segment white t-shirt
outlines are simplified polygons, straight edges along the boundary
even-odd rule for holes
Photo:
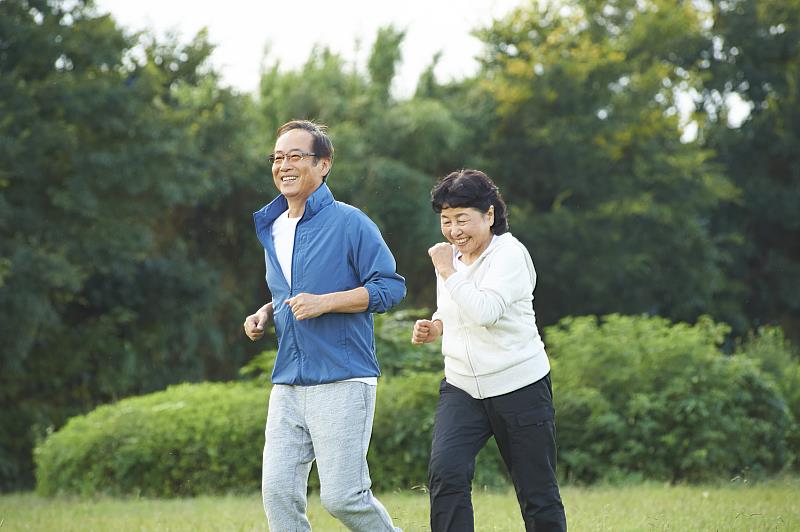
[[[292,261],[295,238],[296,227],[301,217],[293,218],[289,218],[288,210],[283,213],[273,222],[272,229],[272,236],[278,261],[289,286],[291,287],[292,283]],[[373,386],[377,385],[377,377],[365,377],[361,378],[346,379],[344,382],[350,381],[361,382]]]
[[[302,217],[292,218],[288,218],[288,209],[276,219],[272,226],[272,235],[278,261],[289,286],[292,284],[292,259],[294,243],[294,239],[297,225]]]

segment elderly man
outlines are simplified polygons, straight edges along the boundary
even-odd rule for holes
[[[252,341],[260,339],[270,318],[274,321],[279,347],[272,378],[273,386],[269,402],[263,462],[262,487],[263,503],[271,531],[303,531],[311,529],[306,513],[307,478],[315,458],[321,484],[320,495],[324,508],[351,530],[369,532],[401,530],[394,527],[391,517],[372,493],[366,456],[371,435],[379,367],[374,347],[372,312],[384,312],[399,303],[405,294],[405,281],[396,271],[396,263],[375,224],[364,213],[349,205],[336,201],[326,183],[332,164],[334,149],[323,125],[297,120],[280,126],[271,159],[273,179],[280,195],[254,215],[257,235],[265,250],[266,280],[273,299],[244,321],[244,331]]]

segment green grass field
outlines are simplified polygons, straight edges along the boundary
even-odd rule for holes
[[[570,531],[613,531],[656,530],[685,531],[800,531],[800,479],[784,479],[753,485],[740,483],[717,486],[671,486],[648,484],[617,487],[605,486],[586,488],[567,487],[562,489]],[[59,498],[48,499],[29,494],[0,496],[0,532],[28,530],[41,531],[110,531],[267,531],[258,495],[169,500],[100,498],[94,499]],[[477,531],[524,531],[513,493],[509,492],[479,492],[474,495]],[[390,511],[399,526],[408,532],[427,530],[427,496],[421,492],[383,493],[380,498]],[[310,519],[315,530],[320,532],[345,530],[322,509],[317,498],[311,496],[309,508]]]

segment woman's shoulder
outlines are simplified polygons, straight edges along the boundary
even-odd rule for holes
[[[495,247],[490,260],[496,264],[502,264],[504,269],[515,269],[519,272],[527,271],[530,275],[532,281],[535,285],[535,268],[530,254],[525,245],[510,233],[505,233],[494,238],[491,247]]]
[[[530,256],[529,252],[522,242],[521,242],[509,232],[507,232],[494,238],[491,247],[494,247],[494,252],[502,255]]]

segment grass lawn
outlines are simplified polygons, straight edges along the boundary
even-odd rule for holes
[[[566,487],[562,490],[570,531],[668,530],[673,531],[800,531],[800,479],[784,479],[758,484],[735,484],[715,486],[670,486],[651,484],[624,486],[603,486],[587,488]],[[29,493],[0,496],[0,532],[28,530],[43,531],[160,531],[267,531],[258,495],[169,500],[100,498],[94,499],[59,498],[45,499]],[[477,492],[474,496],[477,531],[524,531],[513,493],[509,492]],[[379,495],[398,525],[408,532],[427,530],[427,496],[417,491]],[[345,530],[322,509],[317,498],[312,496],[309,505],[309,515],[315,530],[320,532]]]

